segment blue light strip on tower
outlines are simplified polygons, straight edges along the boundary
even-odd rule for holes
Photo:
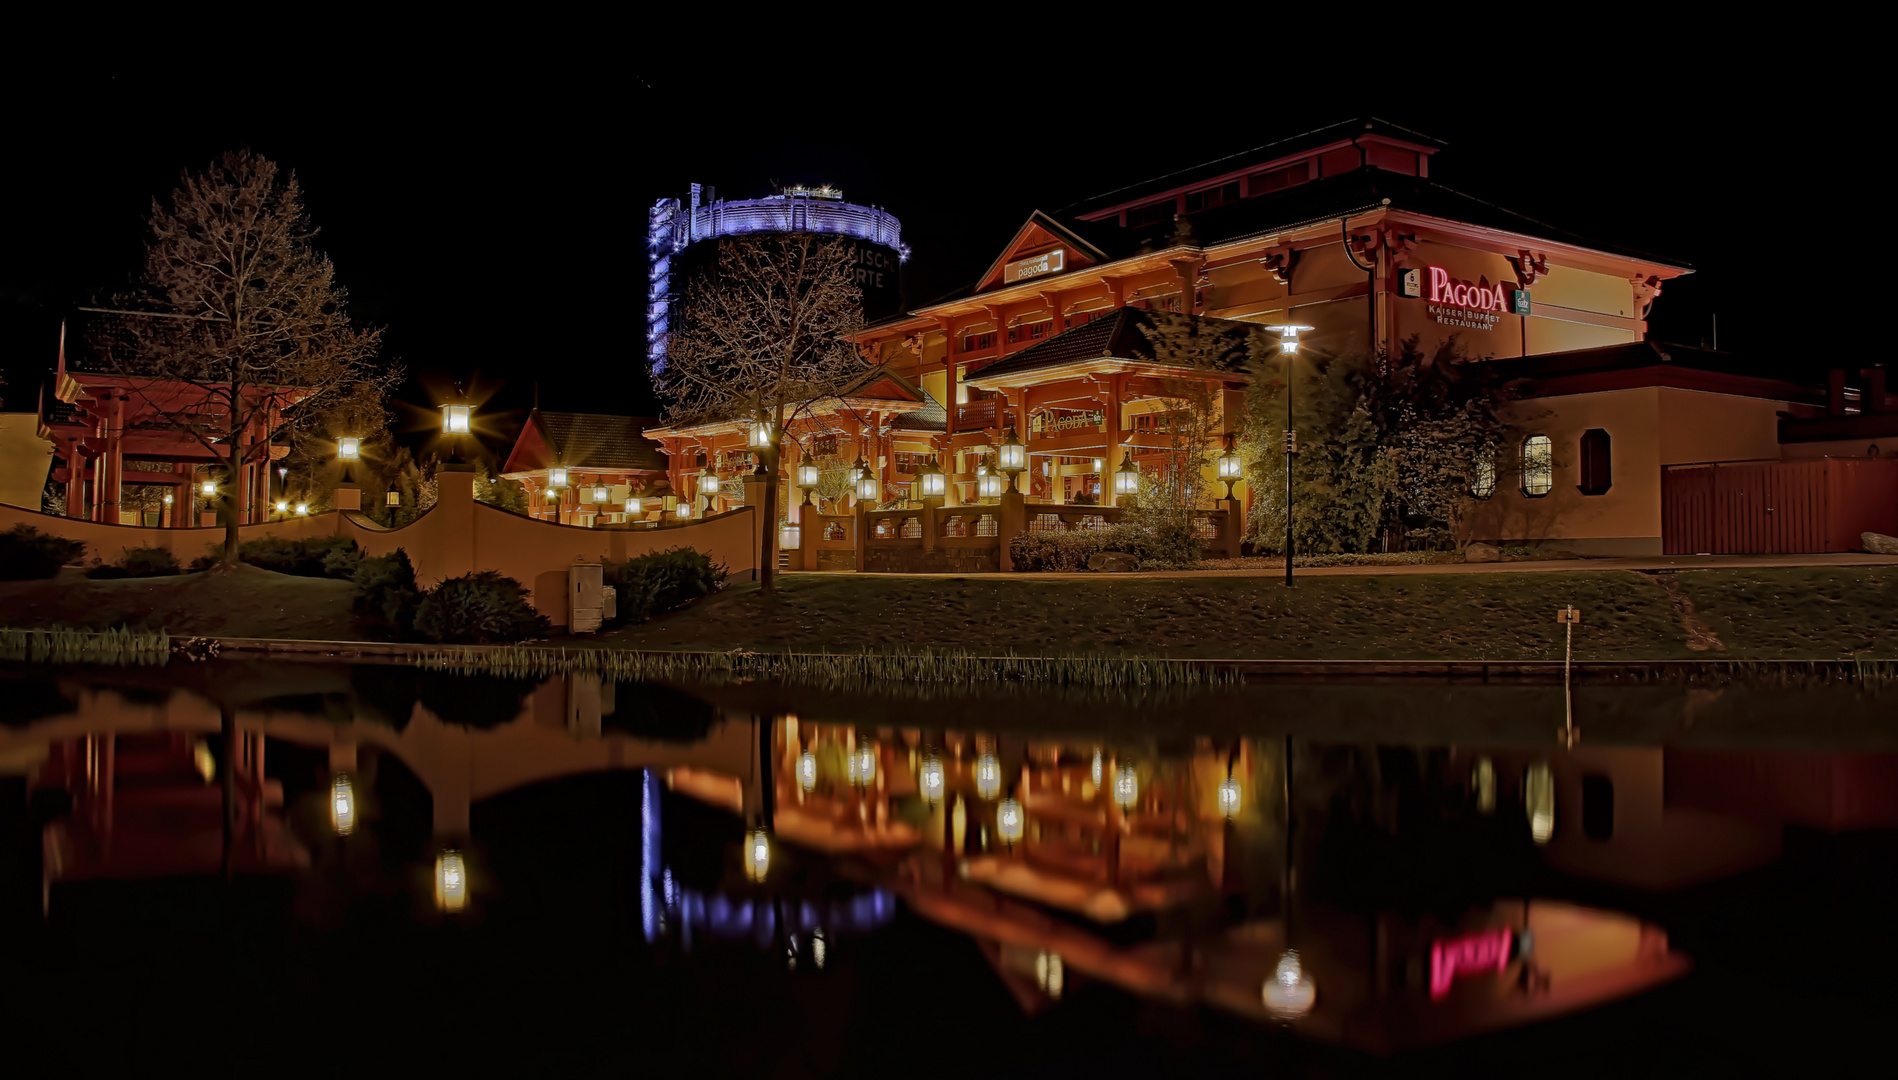
[[[911,252],[902,241],[900,221],[885,210],[847,203],[835,198],[797,192],[755,200],[699,202],[700,185],[694,185],[689,212],[676,197],[658,200],[649,211],[648,244],[649,269],[647,331],[649,365],[656,374],[665,368],[667,334],[671,331],[670,309],[673,299],[671,280],[673,258],[694,243],[714,238],[768,232],[805,232],[853,237],[888,247],[905,261]]]

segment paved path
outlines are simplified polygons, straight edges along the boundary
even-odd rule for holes
[[[1639,572],[1745,568],[1898,566],[1898,557],[1857,553],[1770,556],[1665,556],[1594,558],[1483,563],[1424,564],[1295,568],[1295,576],[1373,576],[1460,573],[1506,573],[1622,570]],[[1005,576],[1012,579],[1111,580],[1132,578],[1229,577],[1283,577],[1283,564],[1241,569],[1139,572],[1124,574],[1080,573],[1026,573],[999,575],[873,574],[869,576],[941,578],[951,576]],[[847,574],[855,571],[821,571],[826,574]]]

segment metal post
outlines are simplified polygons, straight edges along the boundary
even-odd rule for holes
[[[1293,426],[1294,380],[1294,369],[1296,352],[1286,354],[1287,416],[1285,435],[1285,514],[1286,520],[1285,543],[1285,586],[1290,587],[1294,586],[1293,569],[1293,469],[1296,451],[1296,434]]]

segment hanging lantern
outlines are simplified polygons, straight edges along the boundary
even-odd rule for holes
[[[945,789],[945,780],[942,762],[936,754],[932,753],[924,757],[919,771],[918,780],[920,792],[926,803],[932,806],[941,799]]]
[[[391,490],[385,494],[385,506],[393,508],[401,506],[401,496],[399,491]]]
[[[801,530],[797,524],[793,523],[782,526],[779,530],[778,540],[780,549],[789,551],[798,549],[801,541]]]
[[[1116,803],[1124,810],[1131,809],[1138,802],[1139,786],[1136,772],[1132,764],[1121,764],[1115,772],[1113,796]]]
[[[1241,804],[1241,785],[1237,779],[1229,776],[1218,788],[1218,804],[1223,815],[1230,819],[1238,814]]]
[[[772,447],[775,443],[771,425],[763,421],[754,421],[749,425],[748,446],[752,451],[764,451]]]
[[[977,760],[975,771],[975,784],[978,795],[985,800],[992,800],[999,794],[1001,783],[1001,769],[997,759],[992,753],[983,753]]]
[[[596,485],[592,491],[592,496],[593,500],[596,505],[604,505],[610,500],[610,490],[608,486],[604,485]]]
[[[624,512],[629,515],[640,515],[644,513],[644,501],[642,497],[635,495],[631,495],[624,501]]]
[[[807,793],[814,789],[817,779],[817,762],[814,753],[806,751],[798,758],[797,772],[798,780],[801,787]]]
[[[796,472],[798,486],[806,488],[815,488],[819,485],[821,478],[821,470],[816,464],[804,463],[798,466]]]
[[[939,465],[932,463],[917,474],[922,497],[927,498],[944,496],[946,492],[946,477]]]
[[[331,797],[331,816],[333,826],[338,836],[348,836],[354,831],[356,812],[356,801],[352,782],[347,773],[339,773],[333,778]]]
[[[1216,460],[1218,478],[1229,482],[1241,479],[1243,472],[1243,462],[1235,446],[1235,436],[1229,433],[1226,437],[1226,445],[1223,452]]]
[[[748,879],[754,882],[763,882],[768,870],[770,859],[769,833],[762,827],[751,832],[746,840],[744,858],[746,875]]]
[[[443,414],[443,431],[449,434],[464,434],[470,431],[472,407],[465,404],[450,404],[441,406]]]
[[[998,805],[997,816],[998,834],[1003,841],[1011,846],[1019,842],[1023,835],[1025,823],[1025,814],[1019,802],[1011,798],[1002,800]]]
[[[553,489],[563,489],[568,485],[569,477],[569,470],[563,466],[557,465],[548,469],[548,486]]]
[[[439,855],[436,863],[435,886],[437,905],[444,912],[457,912],[465,906],[467,897],[466,867],[462,855],[454,849],[446,849]]]
[[[876,775],[877,757],[874,747],[869,744],[863,744],[851,753],[847,760],[847,775],[850,782],[858,787],[866,787],[873,783]]]
[[[345,436],[338,439],[338,459],[345,461],[354,461],[360,459],[360,438],[351,436]]]
[[[882,485],[880,479],[874,475],[867,472],[857,481],[857,495],[860,502],[868,504],[873,504],[880,500]]]
[[[998,462],[1000,469],[1006,472],[1018,472],[1026,469],[1026,448],[1017,436],[1015,429],[1012,425],[1007,430],[1005,438],[998,448]]]
[[[1131,452],[1125,452],[1122,464],[1114,473],[1114,494],[1119,495],[1138,495],[1140,475],[1138,467],[1131,461]]]
[[[1273,974],[1264,984],[1262,995],[1266,1010],[1276,1018],[1283,1020],[1295,1020],[1309,1013],[1315,1001],[1315,983],[1302,969],[1296,950],[1286,950],[1280,958]]]

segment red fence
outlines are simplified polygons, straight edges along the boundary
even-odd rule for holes
[[[1898,534],[1898,460],[1827,458],[1813,461],[1669,466],[1664,470],[1662,490],[1663,541],[1666,554],[1795,554],[1857,550],[1862,531]]]

